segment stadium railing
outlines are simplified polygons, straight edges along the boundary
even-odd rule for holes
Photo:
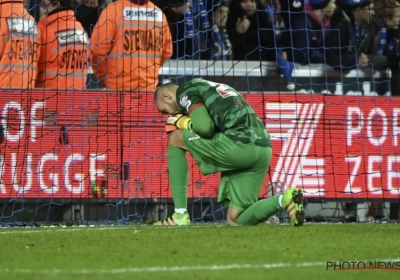
[[[287,88],[287,82],[278,70],[275,63],[271,62],[255,62],[227,61],[176,61],[172,60],[165,63],[160,72],[159,78],[161,82],[172,81],[178,84],[190,79],[200,77],[209,79],[228,84],[234,87],[241,92],[262,91],[266,93],[272,92],[313,93],[342,95],[391,96],[390,83],[391,73],[390,69],[379,71],[375,71],[367,67],[357,70],[343,71],[339,71],[325,65],[310,65],[306,66],[296,65],[293,74],[293,83],[296,87],[292,90]],[[89,71],[88,80],[88,89],[99,89],[101,86],[91,71]]]

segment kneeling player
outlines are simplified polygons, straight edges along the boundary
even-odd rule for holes
[[[229,86],[201,79],[193,79],[179,87],[174,84],[164,84],[157,89],[155,95],[156,105],[159,113],[171,115],[167,122],[167,127],[172,126],[168,141],[168,161],[169,177],[175,209],[175,213],[166,220],[153,223],[157,226],[171,226],[190,225],[190,220],[187,211],[187,193],[189,177],[188,162],[185,154],[187,150],[196,161],[201,173],[205,175],[221,172],[221,178],[219,190],[218,201],[228,207],[227,222],[231,225],[255,225],[267,219],[281,209],[285,207],[291,219],[291,225],[302,225],[304,220],[303,197],[301,190],[293,188],[286,190],[283,195],[278,195],[268,199],[257,200],[268,170],[272,153],[271,142],[265,127],[252,108],[238,92]]]

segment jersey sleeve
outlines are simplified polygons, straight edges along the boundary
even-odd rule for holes
[[[202,95],[201,88],[198,87],[198,80],[194,79],[179,87],[177,91],[177,99],[184,112],[190,116],[192,123],[192,130],[202,138],[211,138],[214,133],[214,124],[210,117],[210,116],[205,105],[204,95]]]
[[[194,83],[190,82],[179,87],[177,91],[177,100],[179,104],[183,109],[186,114],[190,115],[195,109],[204,105],[201,95],[197,87]]]
[[[209,115],[207,110],[205,106],[200,106],[202,107],[199,107],[190,114],[190,118],[192,122],[192,130],[197,134],[203,138],[211,138],[214,133],[214,130],[215,126]]]

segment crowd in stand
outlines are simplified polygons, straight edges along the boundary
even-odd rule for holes
[[[400,4],[395,0],[222,0],[125,0],[110,2],[104,0],[41,0],[42,9],[41,18],[38,24],[41,39],[40,46],[35,53],[38,61],[37,72],[30,76],[38,75],[36,87],[48,87],[61,86],[57,77],[62,77],[66,87],[80,88],[82,83],[72,83],[72,79],[83,78],[91,66],[95,75],[106,88],[122,90],[152,90],[157,86],[158,70],[167,59],[183,59],[261,61],[296,63],[301,65],[324,64],[341,71],[347,71],[361,67],[370,67],[376,70],[389,68],[394,76],[398,76],[400,60],[398,27],[400,20]],[[75,34],[65,33],[65,46],[59,47],[60,37],[56,31],[73,30]],[[73,48],[66,52],[59,49],[71,47],[73,41]],[[7,1],[2,5],[17,5]],[[138,14],[143,8],[147,13]],[[2,12],[2,20],[8,15]],[[142,22],[145,19],[153,23]],[[3,47],[2,54],[6,53]]]
[[[395,69],[400,62],[397,49],[400,6],[395,0],[310,0],[306,1],[288,0],[232,0],[225,2],[195,0],[191,3],[184,0],[155,1],[167,16],[174,43],[174,59],[220,59],[276,61],[276,56],[282,54],[287,60],[304,65],[313,64],[326,64],[336,68],[353,69],[359,66],[365,66],[371,64],[377,69],[389,67]],[[191,35],[184,31],[193,30]]]

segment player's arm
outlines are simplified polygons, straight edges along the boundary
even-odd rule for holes
[[[198,135],[203,138],[211,138],[214,133],[214,124],[210,117],[208,112],[198,91],[196,87],[191,86],[186,90],[179,96],[179,102],[181,106],[185,108],[188,114],[192,124],[188,124],[193,131]]]
[[[210,138],[213,136],[214,132],[214,124],[210,117],[208,112],[205,106],[204,105],[196,108],[188,114],[192,122],[192,130],[201,137],[204,138]]]

